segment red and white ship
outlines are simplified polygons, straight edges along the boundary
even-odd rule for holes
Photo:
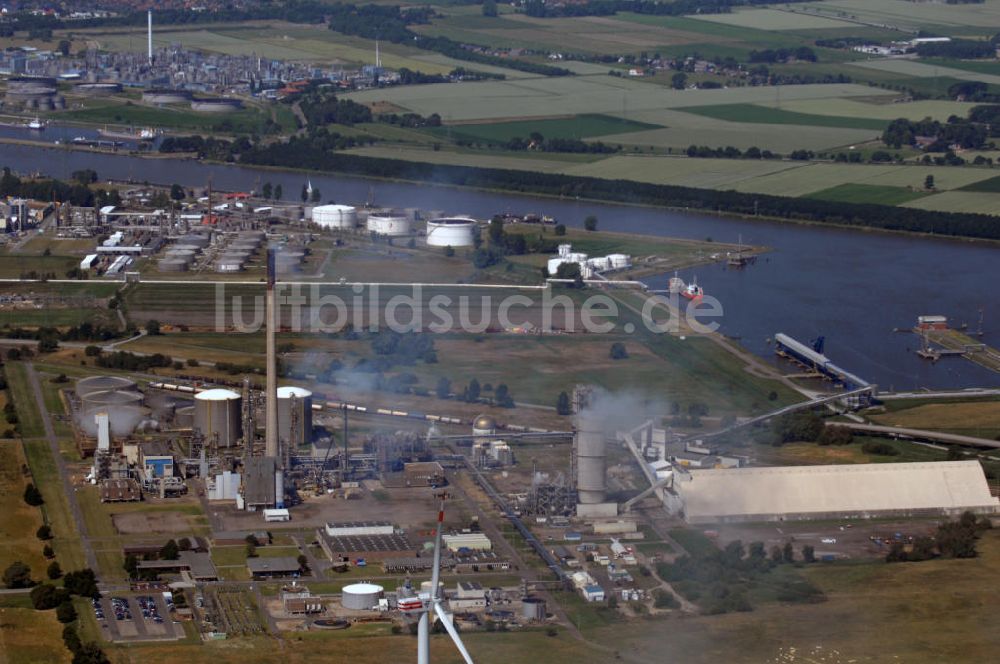
[[[681,290],[681,295],[688,300],[697,301],[701,300],[704,294],[704,290],[698,285],[696,277],[694,277],[692,283],[686,285],[682,292]]]

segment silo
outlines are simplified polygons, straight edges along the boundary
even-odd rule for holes
[[[585,418],[579,423],[575,438],[577,466],[577,487],[580,504],[599,504],[605,502],[606,494],[606,446],[604,434],[600,423]]]
[[[98,407],[83,409],[79,418],[78,425],[88,436],[97,437],[97,427],[94,416],[99,412],[107,413],[109,417],[110,432],[113,437],[124,437],[133,433],[135,429],[147,416],[149,412],[147,409],[134,405],[122,405],[110,407]]]
[[[460,247],[473,246],[478,228],[477,222],[471,218],[463,217],[452,217],[431,219],[427,224],[426,234],[428,246],[447,247]]]
[[[277,389],[278,405],[278,438],[286,443],[294,440],[297,445],[311,442],[312,426],[312,392],[304,388],[293,386],[282,386]],[[296,419],[296,425],[293,431],[292,419]]]
[[[541,622],[546,620],[547,615],[546,608],[546,604],[543,599],[535,597],[524,597],[522,600],[522,608],[521,615],[524,620],[529,621]]]
[[[312,209],[312,221],[322,228],[326,229],[341,230],[352,230],[357,224],[357,209],[351,206],[330,204],[318,206]]]
[[[202,247],[196,244],[177,244],[166,251],[190,251],[195,253],[199,253],[201,251]]]
[[[378,606],[378,602],[383,592],[382,586],[369,583],[358,583],[345,586],[342,591],[342,605],[345,609],[356,610],[370,610]]]
[[[238,445],[242,435],[242,423],[241,419],[242,401],[241,395],[228,389],[211,389],[199,393],[195,397],[194,427],[200,430],[207,442],[217,435],[217,443],[219,447],[232,447]]]
[[[211,239],[208,234],[192,233],[178,239],[176,244],[183,245],[194,245],[203,248],[207,247],[211,243]]]
[[[412,230],[412,226],[410,221],[405,215],[381,212],[379,213],[370,213],[367,218],[366,225],[367,230],[381,236],[394,237],[405,236],[410,234]]]

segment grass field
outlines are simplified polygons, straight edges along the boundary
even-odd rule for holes
[[[841,20],[777,9],[746,9],[722,14],[711,14],[700,16],[699,20],[707,21],[740,27],[769,31],[790,31],[820,29],[852,28],[854,24]]]
[[[961,191],[989,193],[1000,193],[1000,176],[996,176],[981,180],[971,183],[959,188]]]
[[[807,125],[846,128],[851,129],[866,129],[880,131],[884,129],[887,123],[885,121],[872,118],[810,114],[751,104],[717,104],[717,105],[698,107],[687,107],[683,111],[716,119],[736,122],[787,125]]]
[[[984,3],[973,4],[917,3],[900,0],[831,0],[797,5],[794,10],[830,17],[846,15],[862,22],[876,24],[897,29],[915,31],[922,28],[933,30],[938,34],[954,34],[955,30],[964,31],[969,28],[989,28],[1000,27],[1000,4],[990,0]]]
[[[961,80],[974,80],[995,85],[1000,84],[1000,75],[991,74],[982,72],[972,72],[940,65],[901,59],[882,59],[854,62],[851,66],[874,69],[904,76],[919,78],[933,78],[944,77]]]
[[[461,125],[452,126],[438,130],[439,135],[445,133],[454,137],[460,137],[493,142],[504,142],[514,138],[527,138],[532,132],[537,132],[548,138],[572,138],[581,139],[658,128],[657,125],[631,121],[617,117],[597,114],[595,115],[579,115],[560,119]]]
[[[61,637],[63,626],[56,618],[54,610],[39,612],[31,608],[0,608],[0,660],[7,664],[30,664],[67,663],[72,660],[72,655],[64,645]]]
[[[119,124],[141,126],[151,126],[181,130],[226,132],[263,133],[266,120],[270,117],[269,113],[252,106],[227,114],[200,113],[183,106],[177,107],[156,107],[109,101],[83,109],[62,111],[52,114],[52,119],[78,122]]]
[[[898,187],[857,184],[853,183],[840,185],[812,193],[807,197],[828,201],[854,203],[872,203],[884,205],[898,205],[902,203],[920,198],[929,194],[925,192]]]
[[[22,466],[27,463],[19,440],[5,440],[0,443],[0,501],[4,506],[0,519],[0,530],[4,535],[0,545],[0,569],[5,569],[13,562],[20,561],[30,566],[32,573],[32,578],[38,580],[47,578],[45,572],[48,562],[41,554],[44,543],[35,538],[35,533],[43,522],[40,508],[27,505],[23,500],[23,492],[28,480],[21,472]]]
[[[881,424],[921,429],[940,430],[968,435],[993,438],[1000,430],[1000,410],[994,401],[962,403],[930,403],[879,415],[874,415],[871,419]]]
[[[828,115],[852,118],[863,118],[889,121],[899,118],[918,120],[929,117],[944,121],[951,115],[966,117],[975,103],[940,100],[923,100],[900,103],[893,103],[890,98],[879,96],[869,99],[864,98],[809,100],[776,100],[761,102],[760,105],[775,107],[779,105],[785,111],[810,115]]]
[[[949,212],[966,212],[996,215],[1000,213],[1000,194],[991,193],[960,191],[951,191],[905,203],[904,206],[936,211]]]

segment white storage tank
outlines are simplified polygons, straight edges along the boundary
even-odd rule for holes
[[[182,272],[187,271],[190,261],[184,259],[172,258],[166,258],[159,261],[157,266],[159,272]]]
[[[242,436],[242,423],[241,419],[242,401],[241,395],[231,390],[218,388],[206,390],[196,395],[195,400],[194,427],[199,429],[207,442],[217,435],[217,443],[219,447],[232,447],[238,445]]]
[[[78,396],[83,396],[91,393],[112,390],[137,390],[137,384],[130,379],[124,377],[107,375],[109,376],[93,376],[81,379],[77,381],[75,390]]]
[[[357,224],[357,211],[355,207],[344,205],[331,204],[318,206],[312,209],[312,221],[322,228],[326,229],[341,230],[349,230],[354,228]]]
[[[295,386],[282,386],[277,389],[278,405],[278,431],[279,439],[289,442],[293,441],[297,444],[310,443],[312,434],[312,392],[307,389]],[[294,431],[292,425],[293,401],[297,421]]]
[[[358,610],[370,610],[378,606],[379,600],[383,592],[383,587],[376,584],[366,583],[356,583],[344,587],[342,591],[342,605],[345,609]]]
[[[403,214],[398,214],[381,212],[369,214],[366,223],[367,230],[381,236],[396,237],[409,235],[412,230],[412,225],[409,219]]]
[[[474,245],[475,236],[478,232],[478,222],[468,217],[448,217],[428,220],[426,233],[428,246],[445,247],[466,247]]]
[[[215,271],[218,273],[236,273],[241,271],[244,263],[244,261],[238,258],[233,258],[224,256],[215,263]]]

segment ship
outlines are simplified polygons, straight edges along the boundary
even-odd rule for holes
[[[683,297],[689,300],[696,301],[701,300],[704,294],[704,290],[698,285],[695,277],[691,283],[687,285],[681,293]]]
[[[37,131],[44,130],[46,126],[44,122],[37,117],[34,118],[26,124],[28,129]]]
[[[108,138],[139,141],[146,141],[153,140],[161,133],[157,130],[152,128],[144,128],[137,130],[120,131],[110,129],[105,127],[98,130],[100,135]]]
[[[668,292],[671,294],[680,294],[685,290],[686,286],[685,282],[679,276],[675,270],[674,276],[668,281]]]

